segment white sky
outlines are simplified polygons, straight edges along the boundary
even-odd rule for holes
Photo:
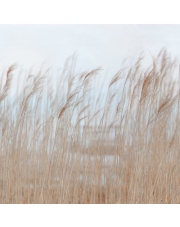
[[[171,54],[180,58],[180,53],[179,49],[180,45],[180,25],[0,25],[0,64],[10,64],[16,62],[21,65],[29,66],[36,65],[41,65],[42,62],[45,62],[47,66],[58,67],[62,67],[66,58],[76,52],[77,56],[77,65],[79,70],[86,70],[101,66],[105,69],[113,73],[120,69],[122,60],[128,57],[136,58],[143,50],[147,56],[157,53],[162,47],[166,47]]]

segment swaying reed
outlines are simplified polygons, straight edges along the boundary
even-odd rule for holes
[[[74,58],[67,61],[61,75],[53,76],[51,70],[41,70],[36,74],[23,72],[23,78],[21,68],[16,65],[10,66],[0,80],[0,189],[0,203],[7,203],[180,203],[180,141],[180,94],[179,79],[177,63],[167,55],[166,50],[162,50],[157,57],[153,59],[150,67],[146,68],[142,66],[144,58],[140,57],[133,66],[128,66],[119,71],[114,77],[110,78],[109,84],[103,82],[103,69],[98,68],[88,72],[78,74],[75,70]],[[21,71],[22,87],[14,84],[21,82],[16,80]]]

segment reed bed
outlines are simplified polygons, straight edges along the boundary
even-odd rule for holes
[[[138,58],[136,64],[122,68],[112,77],[105,78],[103,70],[98,68],[88,72],[77,72],[75,59],[71,58],[67,60],[63,69],[57,72],[41,69],[35,74],[32,69],[28,71],[17,65],[13,65],[3,70],[0,79],[0,203],[88,203],[147,203],[180,203],[180,112],[180,99],[179,74],[177,62],[168,55],[166,50],[162,50],[157,57],[152,59],[152,64],[148,67],[143,67],[144,58]]]

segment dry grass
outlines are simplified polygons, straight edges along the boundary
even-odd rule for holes
[[[6,73],[0,79],[0,203],[7,203],[180,203],[180,139],[180,90],[179,83],[173,81],[172,76],[176,73],[177,82],[179,78],[176,62],[171,59],[163,49],[147,70],[142,67],[142,58],[138,59],[134,66],[121,70],[110,80],[109,84],[104,84],[101,67],[90,72],[76,73],[74,61],[67,61],[60,77],[52,77],[52,71],[42,69],[36,74],[21,72],[17,66],[13,65],[8,68]],[[19,86],[13,86],[16,76],[24,78],[23,89],[18,90]],[[100,90],[96,90],[96,84],[100,84]]]

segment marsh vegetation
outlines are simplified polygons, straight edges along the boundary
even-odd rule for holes
[[[103,75],[103,70],[99,68],[86,72],[76,72],[75,59],[68,59],[62,71],[54,72],[41,68],[36,74],[31,70],[27,71],[16,65],[12,65],[1,72],[0,83],[0,203],[180,203],[180,115],[180,103],[179,70],[177,62],[168,55],[166,50],[162,50],[156,58],[152,58],[152,64],[148,67],[143,67],[143,58],[138,58],[134,65],[124,66],[113,76],[108,75],[108,80]]]

